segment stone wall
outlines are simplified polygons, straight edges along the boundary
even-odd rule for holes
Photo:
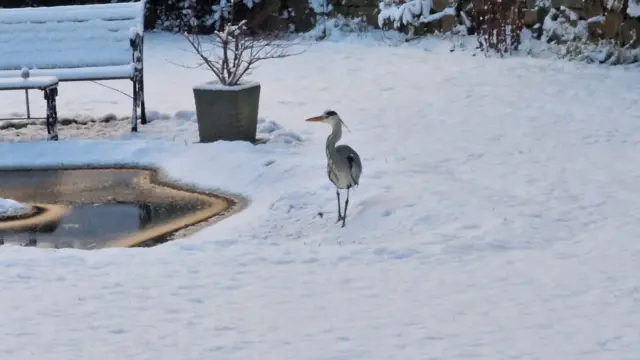
[[[379,8],[380,0],[328,0],[333,10],[327,15],[330,17],[341,16],[352,19],[359,18],[365,23],[379,29],[378,16],[380,12]],[[414,29],[415,35],[420,35],[437,32],[447,32],[453,29],[457,25],[457,21],[454,15],[447,14],[429,23],[423,24],[418,24]],[[303,22],[301,17],[311,15],[312,19],[316,16],[308,4],[308,0],[289,0],[288,4],[294,11],[291,21],[296,24]],[[433,0],[433,5],[431,10],[431,14],[440,12],[446,8],[454,6],[454,0]],[[308,26],[296,26],[296,31],[306,31]]]
[[[630,17],[627,13],[628,2],[637,0],[525,0],[524,25],[533,31],[538,38],[543,38],[545,18],[553,22],[558,22],[561,26],[578,36],[585,34],[585,38],[591,41],[612,40],[623,46],[640,47],[640,17]],[[360,18],[369,25],[378,28],[379,0],[328,0],[333,9],[328,15],[329,17],[339,15],[348,18]],[[312,27],[316,16],[310,8],[307,0],[289,0],[287,5],[295,10],[291,21],[297,25],[303,25],[295,27],[297,31],[305,31]],[[430,33],[451,31],[461,21],[451,14],[447,14],[429,23],[417,24],[411,29],[415,35],[422,35]],[[453,8],[460,1],[473,3],[473,9],[483,9],[487,0],[433,0],[433,7],[430,14],[438,13],[447,8]],[[560,42],[564,41],[579,40],[560,36],[545,36],[545,40]],[[383,24],[383,28],[392,29],[392,24]],[[473,10],[468,10],[469,17],[473,20]],[[404,27],[398,30],[407,31]]]
[[[378,18],[379,0],[348,0],[336,1],[332,1],[333,10],[336,15],[341,15],[347,18],[360,18],[367,24],[378,28]]]
[[[550,7],[542,6],[535,0],[527,0],[527,8],[524,20],[525,26],[538,31],[534,31],[540,38],[546,30],[542,28],[546,18],[551,21],[564,23],[579,32],[582,28],[586,28],[585,39],[594,42],[602,40],[613,40],[623,46],[638,47],[640,43],[640,19],[628,16],[627,11],[628,0],[550,0]],[[571,39],[560,39],[555,36],[547,36],[548,41],[567,42]]]

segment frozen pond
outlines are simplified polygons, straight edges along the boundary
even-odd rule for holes
[[[170,240],[174,232],[186,225],[182,219],[190,218],[191,225],[196,220],[194,216],[204,219],[215,215],[215,209],[226,208],[224,201],[216,197],[211,197],[157,184],[152,181],[153,173],[147,170],[129,169],[83,169],[79,170],[46,170],[0,171],[0,197],[13,199],[23,203],[56,204],[67,206],[69,211],[54,225],[36,229],[0,230],[0,242],[42,247],[93,249],[114,246],[147,246]],[[173,223],[175,229],[167,230]]]

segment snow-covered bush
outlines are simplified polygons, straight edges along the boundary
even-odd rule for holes
[[[302,38],[306,40],[319,40],[327,38],[335,38],[343,40],[345,36],[348,37],[355,36],[359,38],[366,36],[366,35],[372,27],[363,18],[348,18],[338,14],[326,19],[321,25],[302,35]]]
[[[551,4],[551,0],[536,0],[535,3],[535,8],[542,8],[546,9],[551,8],[552,2]]]
[[[327,37],[329,29],[328,19],[328,15],[333,11],[333,6],[329,2],[329,0],[308,0],[309,8],[315,15],[315,26],[312,31],[316,34],[316,39],[323,39]]]
[[[609,10],[618,11],[622,10],[624,2],[624,0],[604,0],[604,6]]]
[[[401,0],[382,0],[379,5],[378,23],[381,28],[390,27],[397,29],[412,25],[417,25],[422,17],[426,17],[429,16],[432,6],[432,0],[409,0],[405,2]]]
[[[476,21],[474,25],[477,30],[478,49],[483,51],[487,57],[490,53],[495,53],[501,57],[518,50],[521,44],[521,35],[524,27],[525,3],[521,1],[513,1],[487,0],[484,7],[480,9],[475,9],[476,13],[474,17]]]
[[[610,39],[605,40],[600,40],[596,42],[591,42],[586,40],[580,41],[575,41],[560,45],[554,45],[551,49],[558,57],[569,60],[584,61],[588,63],[596,63],[612,65],[620,65],[636,63],[640,61],[640,49],[634,49],[627,46],[620,46],[620,42]]]
[[[552,7],[543,22],[543,40],[549,42],[561,43],[572,42],[580,42],[588,38],[588,23],[584,20],[579,20],[579,16],[575,12],[563,6],[558,11]]]
[[[211,71],[222,85],[231,86],[239,85],[244,76],[249,74],[251,70],[255,68],[258,63],[265,60],[289,57],[301,53],[290,50],[299,43],[290,41],[286,42],[280,41],[277,34],[273,34],[257,36],[248,36],[245,19],[235,26],[230,22],[226,24],[222,30],[216,31],[211,35],[199,35],[183,33],[185,38],[191,46],[193,51],[201,61],[194,67],[203,67]]]
[[[596,33],[589,34],[589,25],[600,24],[606,20],[605,16],[598,16],[585,20],[579,20],[568,11],[565,11],[565,15],[554,20],[548,16],[545,20],[545,34],[543,38],[548,45],[548,49],[560,58],[571,60],[584,61],[590,63],[599,63],[613,65],[628,64],[640,61],[640,49],[630,48],[635,43],[637,34],[633,31],[629,32],[630,38],[624,39],[626,43],[622,44],[620,38],[610,39],[600,39]],[[592,30],[598,30],[599,26],[593,26]],[[570,21],[565,21],[568,15]]]
[[[330,4],[328,0],[308,0],[309,8],[316,14],[327,14],[333,11],[333,7],[331,3]]]
[[[166,0],[154,5],[152,1],[148,3],[148,7],[155,7],[156,21],[156,28],[167,31],[182,32],[186,31],[191,32],[200,32],[209,33],[215,30],[219,30],[233,15],[232,13],[233,5],[243,5],[250,9],[261,0]]]

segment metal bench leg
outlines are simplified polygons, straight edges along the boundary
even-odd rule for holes
[[[31,117],[30,111],[30,107],[29,94],[28,89],[25,89],[25,97],[26,103],[27,119],[30,119]]]
[[[44,95],[47,105],[47,114],[46,121],[48,136],[49,140],[58,141],[57,123],[57,119],[56,98],[58,91],[57,87],[51,87],[44,90]]]
[[[138,131],[137,126],[137,113],[138,101],[138,90],[137,81],[135,77],[134,78],[132,82],[133,82],[133,107],[131,121],[131,130],[132,132],[136,132]]]
[[[142,72],[141,72],[138,85],[139,95],[141,114],[141,124],[145,125],[146,123],[147,125],[146,110],[145,106],[144,85],[144,78]]]

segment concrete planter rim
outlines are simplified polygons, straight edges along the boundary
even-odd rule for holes
[[[222,85],[219,80],[212,80],[206,82],[194,85],[193,88],[195,90],[201,90],[224,91],[237,91],[256,86],[261,86],[260,82],[256,81],[241,81],[239,84],[231,86],[227,85]]]

